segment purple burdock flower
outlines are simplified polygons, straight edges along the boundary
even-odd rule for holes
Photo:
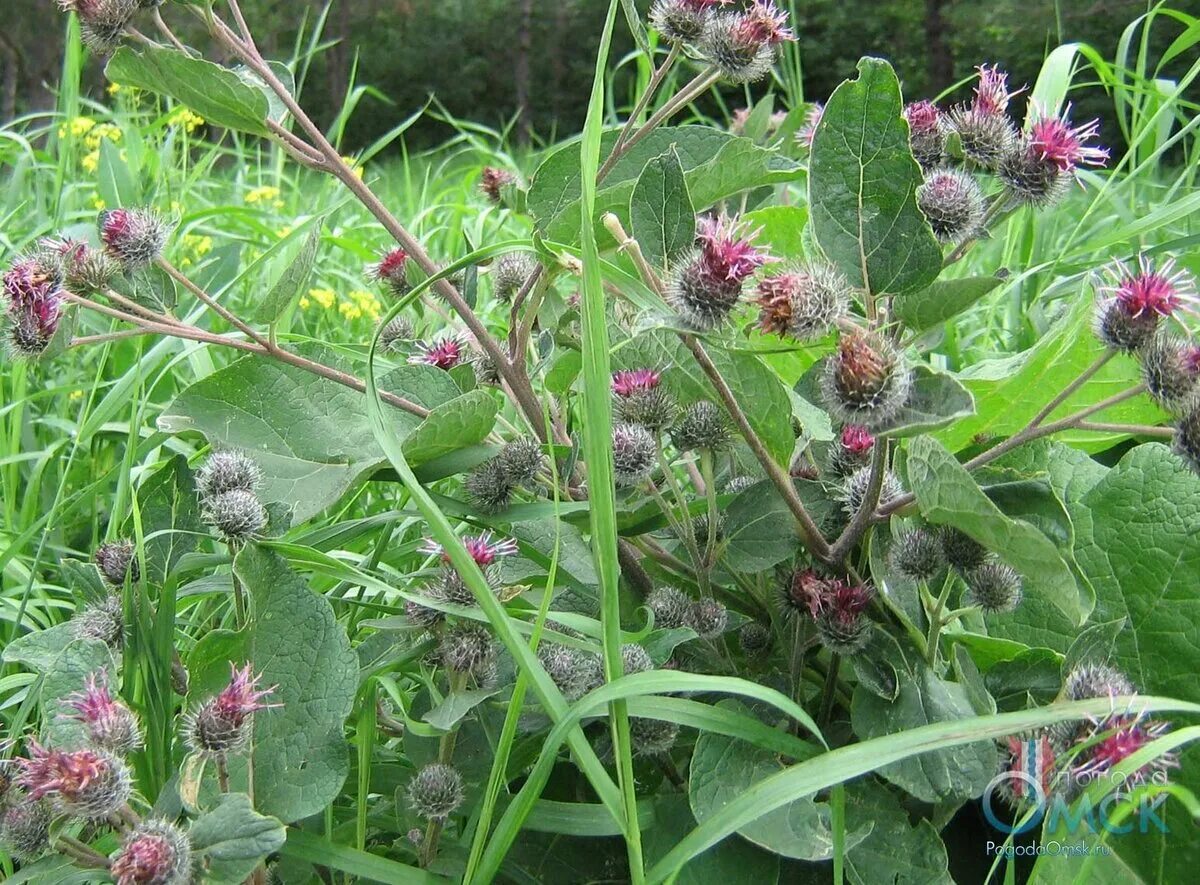
[[[825,107],[823,103],[817,102],[810,107],[806,113],[804,123],[797,132],[796,138],[802,144],[811,148],[814,140],[817,129],[823,117]]]
[[[738,221],[710,215],[699,222],[697,236],[698,252],[682,266],[671,281],[666,297],[683,320],[699,330],[710,330],[726,320],[741,298],[744,282],[759,268],[773,259],[753,246],[752,241],[758,232],[746,232]]]
[[[108,687],[106,675],[102,672],[89,674],[83,690],[72,695],[67,699],[70,707],[75,711],[72,717],[84,725],[92,742],[99,748],[122,754],[135,750],[143,744],[136,717],[124,703],[112,697]]]
[[[20,772],[17,779],[33,801],[50,796],[65,813],[91,819],[102,818],[116,811],[126,803],[131,793],[130,771],[119,758],[104,750],[85,749],[69,752],[47,748],[33,740],[29,740],[29,757],[15,760]]]
[[[940,109],[933,103],[927,100],[922,100],[905,105],[903,114],[909,126],[910,145],[914,156],[923,170],[933,169],[940,164],[944,156],[948,129],[948,125]]]
[[[639,392],[652,390],[657,388],[661,382],[661,373],[652,369],[645,368],[634,370],[625,370],[614,373],[612,380],[612,390],[616,396],[624,398],[632,396]]]
[[[968,105],[957,105],[949,114],[948,123],[959,134],[963,152],[968,159],[987,169],[995,169],[1010,151],[1017,140],[1017,133],[1007,114],[1007,109],[1010,99],[1019,92],[1009,92],[1007,83],[1008,75],[994,66],[983,65],[978,68],[979,80],[975,88],[972,102]]]
[[[979,80],[974,90],[973,110],[980,115],[993,116],[1001,116],[1006,114],[1010,100],[1025,90],[1021,89],[1013,92],[1008,91],[1008,74],[995,66],[985,65],[978,66]]]
[[[92,50],[106,55],[116,48],[124,31],[138,10],[138,0],[58,0],[59,8],[66,12],[74,12],[80,20],[82,36],[85,43]]]
[[[480,180],[480,188],[491,203],[499,205],[502,201],[502,193],[504,188],[515,183],[516,179],[512,173],[502,169],[488,166],[484,168]]]
[[[1141,349],[1152,340],[1162,320],[1176,316],[1180,312],[1194,315],[1196,311],[1197,293],[1194,280],[1186,271],[1176,270],[1174,260],[1170,258],[1157,267],[1144,255],[1139,255],[1136,270],[1121,261],[1114,261],[1106,270],[1107,284],[1097,288],[1102,297],[1097,307],[1096,332],[1103,343],[1118,350],[1133,352]]]
[[[129,833],[111,864],[110,873],[118,885],[186,885],[193,881],[193,853],[189,837],[179,828],[166,820],[148,820]]]
[[[1107,775],[1119,764],[1167,732],[1170,727],[1169,723],[1150,720],[1143,714],[1114,713],[1094,723],[1094,728],[1085,731],[1076,743],[1084,745],[1076,757],[1071,772],[1073,781],[1082,786],[1098,777]],[[1164,753],[1127,775],[1124,783],[1135,786],[1163,778],[1167,770],[1178,766],[1178,759],[1175,753]]]
[[[726,4],[730,0],[656,0],[650,10],[649,19],[650,25],[667,39],[674,42],[693,42],[703,35],[705,26],[715,7]]]
[[[1005,156],[997,172],[1013,199],[1035,206],[1046,206],[1059,201],[1083,165],[1104,166],[1110,153],[1105,149],[1087,144],[1099,134],[1098,119],[1075,127],[1069,121],[1070,105],[1059,116],[1034,106],[1033,121],[1026,132]]]
[[[737,84],[749,83],[760,79],[769,72],[775,61],[777,46],[782,42],[795,40],[795,36],[786,25],[786,13],[779,9],[772,0],[755,0],[749,8],[740,13],[723,13],[711,14],[705,23],[699,46],[701,51],[729,82]]]
[[[283,706],[263,702],[277,687],[262,689],[258,688],[262,675],[254,676],[250,662],[239,670],[231,663],[231,678],[229,684],[219,694],[205,702],[185,719],[185,742],[194,751],[217,759],[242,752],[249,744],[253,714],[260,710]]]
[[[870,620],[863,616],[874,596],[874,588],[869,584],[859,584],[846,579],[834,579],[821,583],[817,589],[809,598],[809,613],[815,621],[821,641],[833,652],[839,654],[851,654],[860,650],[865,645],[870,633]]]
[[[848,311],[850,298],[850,286],[844,276],[831,265],[820,262],[800,265],[788,272],[772,275],[760,281],[757,288],[758,297],[755,302],[760,308],[759,324],[762,331],[805,341],[813,341],[825,335]]]
[[[397,296],[405,294],[409,289],[406,271],[409,255],[404,249],[397,247],[385,253],[379,261],[369,267],[368,274],[370,278],[381,282],[388,286],[392,293]]]
[[[447,371],[463,363],[466,356],[466,345],[460,337],[450,334],[435,341],[422,341],[415,344],[416,352],[409,359],[410,363],[427,365],[442,369]]]
[[[1071,126],[1069,118],[1070,104],[1061,116],[1050,115],[1040,109],[1031,127],[1028,138],[1028,148],[1047,162],[1053,164],[1062,172],[1073,173],[1079,165],[1104,166],[1109,158],[1109,150],[1085,144],[1099,135],[1099,120],[1095,119],[1079,126]]]
[[[4,275],[3,286],[8,324],[7,335],[9,346],[14,355],[31,358],[39,357],[48,347],[58,329],[66,301],[61,276],[55,269],[34,258],[16,261]]]
[[[614,411],[620,421],[645,427],[653,431],[662,431],[672,426],[678,411],[678,405],[672,393],[661,385],[661,373],[653,368],[619,371],[613,375],[612,388],[615,398]]]
[[[486,531],[480,535],[462,539],[463,545],[476,563],[482,569],[486,569],[495,563],[502,557],[517,554],[519,547],[513,539],[493,540],[492,532]],[[450,563],[450,557],[441,544],[432,539],[424,539],[418,550],[427,555],[439,556],[444,563]]]

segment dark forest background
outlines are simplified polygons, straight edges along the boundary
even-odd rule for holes
[[[582,124],[598,35],[608,0],[333,0],[324,29],[325,47],[314,60],[304,99],[320,118],[329,121],[339,108],[357,64],[357,82],[379,91],[363,99],[346,135],[350,148],[369,141],[421,106],[431,93],[453,116],[497,127],[514,120],[539,140],[574,134]],[[1047,50],[1065,41],[1089,42],[1111,59],[1124,28],[1149,5],[1142,0],[793,0],[807,99],[823,100],[865,54],[885,56],[898,68],[909,97],[931,96],[968,75],[981,60],[1010,69],[1015,84],[1032,83]],[[5,15],[0,33],[0,120],[51,106],[60,64],[65,20],[52,0],[1,0]],[[311,27],[331,0],[242,0],[266,54],[289,58],[303,22]],[[427,118],[410,133],[410,141],[431,145],[452,135],[453,129]],[[101,63],[94,59],[87,68],[92,94],[101,95]],[[614,59],[633,48],[627,28],[620,27]],[[1200,0],[1173,0],[1172,7],[1200,16]],[[1097,95],[1080,112],[1104,113],[1103,98]],[[726,96],[732,107],[747,101],[736,93]],[[180,9],[170,13],[172,23],[188,19]],[[633,67],[626,64],[617,77],[633,78]]]

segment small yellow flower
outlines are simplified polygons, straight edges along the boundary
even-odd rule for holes
[[[348,297],[363,316],[364,314],[374,321],[378,321],[382,315],[382,305],[373,293],[360,290],[356,290],[349,293]]]
[[[92,203],[93,208],[98,211],[104,210],[106,208],[106,204],[104,200],[97,196],[93,198]]]
[[[198,262],[213,250],[213,241],[210,236],[188,233],[183,236],[182,243],[185,253],[180,262],[182,266],[186,267]]]
[[[312,303],[310,299],[306,296],[302,296],[299,300],[299,305],[302,310],[306,310],[310,307]]]
[[[111,96],[115,96],[121,92],[122,88],[120,84],[116,83],[110,83],[106,89],[107,94]]]
[[[284,239],[292,233],[294,229],[291,225],[285,225],[277,231],[277,237],[280,239]]]
[[[66,138],[68,134],[76,138],[80,138],[88,133],[97,125],[94,119],[84,116],[80,116],[71,120],[69,124],[65,123],[59,126],[58,134],[60,138]]]
[[[80,162],[81,168],[89,174],[95,174],[98,170],[99,160],[100,156],[98,150],[93,150],[81,157]]]
[[[361,180],[364,176],[365,168],[355,157],[342,156],[341,158],[351,169],[355,176]]]
[[[323,309],[328,309],[332,307],[337,300],[336,293],[330,289],[322,288],[312,288],[308,293],[308,297]]]
[[[76,389],[69,392],[68,397],[70,401],[74,402],[79,400],[83,398],[84,393],[81,389]]]
[[[89,128],[84,141],[85,146],[90,150],[98,150],[102,141],[107,140],[114,143],[121,141],[122,133],[119,127],[110,123],[102,123]]]
[[[252,189],[245,194],[244,201],[248,204],[254,204],[266,202],[276,202],[280,196],[280,188],[273,186],[261,186]]]
[[[354,320],[359,318],[363,315],[363,311],[356,305],[349,301],[343,301],[338,304],[338,309],[342,316],[349,320]]]
[[[182,126],[189,135],[206,123],[204,118],[185,107],[179,106],[173,110],[167,119],[167,124],[173,126]]]

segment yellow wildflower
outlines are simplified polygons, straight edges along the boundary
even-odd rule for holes
[[[302,296],[299,300],[299,305],[302,310],[307,310],[311,305],[311,300],[306,296]]]
[[[173,110],[167,119],[168,126],[182,126],[189,135],[206,123],[204,118],[185,107],[179,106]]]
[[[366,291],[356,290],[349,293],[348,297],[361,314],[367,316],[374,321],[378,321],[382,315],[382,305],[374,294]]]
[[[76,138],[80,138],[92,130],[96,125],[96,121],[91,118],[84,116],[80,116],[71,120],[69,124],[65,123],[60,125],[58,132],[59,138],[66,138],[68,134]]]
[[[294,229],[291,225],[285,225],[277,231],[277,237],[280,239],[284,239],[292,233]]]
[[[80,389],[75,389],[70,391],[68,395],[69,400],[73,402],[79,400],[83,398],[84,392]]]
[[[274,186],[260,186],[252,189],[246,193],[244,199],[247,204],[252,204],[272,202],[278,201],[281,192],[279,188]]]
[[[121,92],[122,88],[120,84],[116,83],[110,83],[106,89],[107,94],[111,96],[115,96]]]
[[[337,300],[336,293],[330,289],[322,288],[313,288],[308,292],[308,297],[322,308],[327,309],[331,308]]]
[[[107,140],[114,143],[119,142],[122,138],[122,133],[119,127],[110,123],[103,123],[91,127],[84,140],[85,146],[90,150],[98,150],[102,141]]]
[[[104,210],[106,208],[106,204],[104,200],[97,196],[93,198],[92,203],[93,208],[98,211]]]
[[[341,158],[350,168],[357,178],[361,180],[364,176],[365,168],[355,157],[342,156]]]
[[[363,311],[356,305],[352,302],[348,301],[343,301],[338,304],[338,309],[342,316],[349,320],[354,320],[359,318],[363,315]]]
[[[89,174],[95,174],[98,170],[99,160],[100,156],[98,150],[93,150],[81,157],[80,162],[81,168]]]
[[[184,267],[190,266],[199,261],[213,250],[213,241],[210,236],[188,233],[183,236],[182,241],[185,253],[179,263]]]

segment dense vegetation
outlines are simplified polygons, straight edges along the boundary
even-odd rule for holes
[[[255,4],[72,0],[57,107],[0,129],[0,232],[7,358],[0,373],[0,722],[0,869],[11,883],[516,882],[1181,882],[1197,864],[1194,739],[1199,708],[1200,357],[1190,334],[1195,321],[1198,20],[1168,8],[1131,19],[1111,56],[1079,43],[1051,49],[1025,82],[981,50],[969,82],[942,98],[879,58],[831,59],[827,103],[805,103],[810,41],[774,4],[659,0],[645,23],[615,0],[588,23],[581,136],[534,148],[484,125],[460,123],[453,141],[422,154],[403,150],[425,97],[405,95],[377,139],[355,142],[359,90],[321,127],[304,110],[314,64],[332,64],[317,35],[292,43]],[[765,96],[739,113],[714,118],[713,88]],[[105,58],[102,100],[87,97],[86,47]],[[1086,845],[1086,854],[1034,857],[1036,845]],[[617,69],[642,71],[627,107]],[[1112,127],[1098,128],[1078,108],[1102,103]],[[955,43],[954,77],[974,68]],[[937,67],[914,50],[912,71]]]

